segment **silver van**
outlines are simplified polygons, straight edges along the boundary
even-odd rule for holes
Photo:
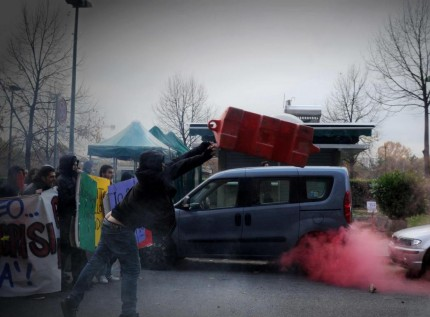
[[[275,258],[294,247],[305,235],[348,226],[352,220],[350,184],[347,169],[340,167],[307,167],[303,168],[282,166],[270,167],[240,168],[219,172],[208,179],[175,204],[177,225],[172,235],[173,247],[168,249],[177,257],[217,257],[230,258],[234,257],[247,258]],[[160,267],[160,259],[155,259],[148,248],[143,256],[144,267]]]

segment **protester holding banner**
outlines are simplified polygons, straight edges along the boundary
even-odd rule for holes
[[[16,192],[12,187],[7,184],[4,184],[0,185],[0,198],[12,197],[16,196]]]
[[[67,260],[70,257],[71,270],[73,281],[76,282],[81,271],[87,261],[86,254],[84,250],[75,247],[74,240],[74,236],[75,232],[74,227],[74,220],[76,216],[76,210],[77,206],[76,201],[76,184],[78,173],[79,160],[73,155],[65,155],[60,158],[59,165],[58,190],[58,211],[60,227],[61,264],[63,275],[62,285],[67,289],[67,285],[65,271]]]
[[[26,186],[23,192],[23,195],[31,195],[36,193],[40,194],[42,191],[47,190],[55,186],[56,179],[55,170],[52,166],[48,165],[43,165],[37,172],[32,182]]]
[[[25,178],[25,185],[27,186],[33,182],[35,177],[37,174],[39,170],[38,168],[31,168],[28,172]]]
[[[99,269],[104,266],[105,262],[113,256],[117,256],[120,262],[122,275],[121,284],[122,313],[119,317],[137,317],[136,307],[137,301],[137,282],[140,272],[140,264],[137,245],[134,232],[136,228],[144,227],[166,236],[174,229],[176,223],[173,202],[173,198],[176,192],[173,181],[182,175],[212,158],[215,152],[216,145],[209,142],[204,142],[196,148],[186,153],[182,156],[166,164],[164,162],[164,155],[160,151],[150,150],[145,152],[140,155],[139,167],[136,172],[138,183],[132,187],[124,198],[106,217],[103,222],[101,238],[94,254],[80,275],[69,296],[60,303],[64,317],[75,317],[79,304],[82,300],[88,284]]]
[[[8,173],[7,181],[7,185],[12,191],[13,189],[14,195],[12,196],[16,196],[21,195],[24,189],[25,179],[25,169],[21,167],[16,165],[9,168]]]
[[[106,264],[105,268],[104,268],[99,272],[96,274],[96,278],[99,283],[106,284],[110,282],[111,281],[119,281],[120,279],[119,277],[112,275],[112,266],[118,258],[115,256],[109,260]],[[112,166],[110,165],[102,165],[100,168],[99,172],[99,176],[105,178],[109,180],[111,184],[114,176],[114,170]]]
[[[7,197],[12,197],[20,195],[24,187],[24,180],[25,176],[24,169],[18,166],[11,166],[8,171],[8,175],[6,183],[1,185],[0,188],[0,198]]]

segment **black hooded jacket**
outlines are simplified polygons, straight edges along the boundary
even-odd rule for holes
[[[160,151],[149,151],[142,153],[136,175],[138,182],[127,194],[121,202],[112,211],[112,216],[126,226],[132,228],[144,227],[153,231],[163,233],[169,233],[176,225],[173,198],[176,192],[173,181],[177,178],[208,160],[212,157],[212,150],[208,149],[210,142],[203,142],[202,144],[165,165],[164,170],[162,167],[164,156]]]
[[[76,156],[72,155],[65,155],[60,158],[59,167],[59,176],[57,180],[58,190],[58,210],[60,218],[63,216],[76,216],[76,190],[77,172],[73,170],[73,166],[77,160]]]

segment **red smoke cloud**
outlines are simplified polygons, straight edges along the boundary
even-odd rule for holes
[[[306,273],[310,279],[344,287],[370,288],[372,284],[380,292],[394,292],[418,294],[430,294],[430,282],[428,278],[417,280],[409,280],[404,277],[404,270],[390,264],[387,250],[388,238],[381,234],[355,224],[348,228],[342,228],[338,230],[306,237],[298,246],[289,252],[282,255],[280,262],[282,267],[287,268],[294,264],[298,264]]]

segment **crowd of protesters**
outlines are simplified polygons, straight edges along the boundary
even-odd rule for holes
[[[108,282],[116,280],[111,274],[111,267],[115,260],[120,262],[121,271],[121,292],[122,308],[121,317],[139,317],[136,310],[137,298],[137,282],[140,271],[139,255],[134,231],[140,227],[149,228],[153,233],[154,242],[166,248],[171,244],[170,236],[176,224],[173,200],[176,190],[173,181],[194,168],[200,166],[215,155],[216,143],[202,142],[199,146],[166,163],[164,154],[153,149],[142,153],[139,159],[139,167],[136,172],[137,183],[132,187],[122,201],[111,210],[105,211],[100,240],[95,252],[88,259],[86,252],[75,245],[73,225],[77,213],[76,192],[78,177],[81,171],[77,157],[73,155],[65,155],[60,158],[58,171],[48,164],[26,172],[22,167],[13,166],[9,169],[6,183],[0,186],[0,198],[39,194],[56,186],[58,194],[58,213],[60,233],[62,280],[62,290],[66,290],[73,285],[70,294],[61,301],[61,309],[64,317],[76,317],[79,305],[95,276],[98,281]],[[108,178],[112,184],[114,169],[109,165],[104,165],[100,168],[99,177]],[[83,168],[86,173],[93,174],[93,162],[86,162]],[[69,275],[65,271],[68,263],[72,281],[68,280]],[[133,177],[133,175],[124,174],[121,180]]]
[[[81,171],[77,157],[73,155],[65,155],[60,158],[58,169],[50,165],[44,165],[37,168],[32,168],[28,172],[20,166],[16,165],[9,168],[6,181],[0,184],[0,198],[14,197],[24,195],[29,195],[40,194],[44,191],[56,187],[58,194],[58,213],[60,228],[60,234],[62,278],[62,289],[65,290],[70,288],[76,281],[80,273],[88,260],[87,253],[74,245],[72,225],[77,212],[76,197],[76,184],[79,172]],[[117,257],[114,257],[106,263],[106,268],[100,272],[100,277],[93,282],[109,283],[109,281],[115,281],[121,278],[112,275],[111,270],[112,265],[115,261]],[[114,170],[112,166],[108,165],[103,165],[100,169],[98,176],[108,178],[112,183],[114,175]],[[93,161],[86,161],[83,166],[83,171],[89,174],[93,174]]]

